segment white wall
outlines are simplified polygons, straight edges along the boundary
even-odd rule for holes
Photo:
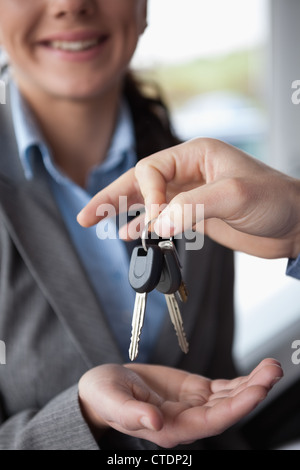
[[[270,116],[271,122],[270,149],[270,162],[279,169],[288,173],[294,176],[300,176],[300,104],[296,105],[292,103],[292,83],[296,80],[300,80],[300,55],[299,51],[300,39],[300,0],[270,0],[271,44],[271,54],[270,93],[269,97],[270,101]]]

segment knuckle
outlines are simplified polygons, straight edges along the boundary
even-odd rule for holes
[[[180,193],[175,196],[172,201],[172,207],[176,206],[177,205],[182,207],[186,204],[191,204],[192,202],[192,200],[188,192],[184,193]]]
[[[249,187],[243,178],[237,177],[233,177],[228,179],[228,184],[231,191],[234,197],[235,196],[241,202],[246,201],[249,199],[250,195],[250,189]]]
[[[139,160],[135,166],[135,174],[138,175],[143,174],[149,168],[150,164],[149,160],[148,158],[144,158],[140,160]]]

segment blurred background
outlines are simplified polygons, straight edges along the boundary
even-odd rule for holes
[[[143,75],[159,83],[173,114],[173,122],[179,136],[185,139],[200,135],[220,136],[263,156],[266,111],[265,88],[262,78],[266,72],[266,47],[269,39],[268,4],[267,0],[229,0],[225,2],[221,0],[188,0],[184,2],[180,0],[150,0],[149,4],[148,27],[132,64]]]
[[[228,142],[244,150],[268,164],[296,177],[300,177],[300,144],[299,139],[300,119],[300,107],[292,103],[292,82],[300,78],[300,63],[297,46],[300,42],[300,0],[165,0],[149,0],[148,27],[141,41],[132,64],[135,71],[143,77],[158,83],[163,96],[171,111],[173,125],[178,135],[184,140],[201,136],[214,137]],[[284,368],[285,377],[270,395],[270,400],[294,384],[300,376],[300,365],[292,363],[292,342],[300,337],[300,282],[285,276],[287,260],[262,260],[236,252],[236,290],[235,294],[236,314],[236,326],[234,346],[234,355],[241,372],[246,372],[262,358],[271,356],[280,360]]]

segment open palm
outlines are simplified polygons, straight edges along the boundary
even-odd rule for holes
[[[138,364],[129,364],[122,366],[109,364],[92,369],[83,378],[80,384],[80,394],[83,405],[94,426],[104,429],[110,427],[129,435],[148,440],[162,447],[168,448],[219,434],[248,414],[264,399],[271,388],[283,375],[280,364],[273,359],[265,359],[247,376],[229,380],[211,380],[201,376],[162,366]]]

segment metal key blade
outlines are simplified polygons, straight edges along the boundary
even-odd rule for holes
[[[145,311],[146,307],[147,293],[136,293],[132,322],[132,328],[130,345],[129,350],[129,357],[131,361],[135,360],[138,354],[138,347],[141,333],[144,321]]]
[[[174,294],[165,294],[165,298],[167,303],[170,318],[174,326],[178,340],[179,345],[182,351],[187,354],[189,349],[189,345],[187,341],[183,326],[183,323],[179,307],[176,298]]]

